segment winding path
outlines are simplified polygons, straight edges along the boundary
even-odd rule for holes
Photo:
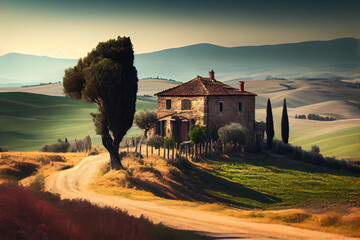
[[[109,160],[108,154],[101,154],[101,155],[86,157],[77,165],[73,168],[55,173],[49,176],[46,181],[46,190],[61,194],[61,198],[80,198],[85,199],[100,205],[105,205],[127,210],[129,214],[137,216],[143,215],[147,217],[155,223],[161,222],[166,225],[173,228],[198,232],[202,234],[223,239],[308,239],[355,239],[339,235],[309,230],[276,224],[256,223],[250,221],[246,219],[242,219],[226,216],[222,216],[209,212],[176,206],[164,206],[157,202],[138,201],[120,197],[99,194],[92,191],[88,190],[88,184],[97,176],[100,165]]]

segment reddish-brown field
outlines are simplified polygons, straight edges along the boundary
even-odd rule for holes
[[[146,219],[142,217],[138,218],[126,214],[126,212],[108,207],[99,207],[83,200],[62,200],[57,196],[47,192],[33,193],[26,189],[13,184],[2,184],[0,187],[0,239],[84,239],[88,240],[97,239],[137,239],[141,240],[146,239],[200,239],[200,237],[191,233],[187,232],[172,230],[161,225],[154,225]]]

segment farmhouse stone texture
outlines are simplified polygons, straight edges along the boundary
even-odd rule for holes
[[[239,89],[234,88],[216,80],[214,71],[209,71],[209,79],[199,76],[181,85],[163,91],[155,94],[158,98],[158,122],[155,133],[164,136],[176,136],[182,141],[188,140],[188,133],[193,124],[204,126],[210,131],[232,122],[236,122],[241,124],[245,127],[249,129],[249,134],[253,135],[255,122],[255,93],[245,91],[245,82],[240,80]]]

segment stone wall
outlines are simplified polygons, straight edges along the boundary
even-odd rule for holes
[[[158,96],[158,111],[157,113],[159,118],[175,113],[184,117],[188,119],[192,119],[196,125],[205,125],[205,96],[189,97],[174,97]],[[181,100],[185,99],[190,100],[191,104],[191,110],[181,110]],[[163,120],[167,120],[166,125],[166,135],[169,136],[171,131],[170,118],[165,117]],[[171,109],[166,109],[166,100],[171,99]]]
[[[253,132],[255,123],[255,96],[208,96],[207,101],[207,105],[208,119],[205,119],[210,129],[211,128],[218,128],[222,126],[230,123],[235,122],[239,123]],[[222,100],[223,104],[223,111],[221,114],[219,105]],[[239,111],[238,106],[239,102],[243,103],[242,104],[242,111]]]
[[[164,117],[162,120],[166,120],[166,136],[171,136],[171,126],[170,122],[171,116],[165,118],[165,116],[175,113],[188,119],[192,119],[196,125],[207,126],[209,129],[214,128],[218,128],[232,122],[236,122],[239,123],[250,130],[249,134],[253,135],[255,120],[255,96],[209,96],[187,97],[172,97],[158,96],[158,118]],[[191,101],[191,110],[181,110],[181,100],[186,99]],[[171,109],[166,109],[166,100],[171,99]],[[223,101],[223,112],[221,113],[219,109],[219,102]],[[242,111],[239,111],[238,106],[240,101],[242,104]]]

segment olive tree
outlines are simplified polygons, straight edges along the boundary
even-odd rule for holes
[[[156,126],[157,118],[157,113],[153,111],[142,111],[144,112],[140,112],[136,113],[134,120],[135,125],[137,126],[144,131],[144,134],[140,141],[140,145],[145,137],[146,139],[147,137],[147,135],[150,130]]]
[[[220,128],[219,127],[218,133],[220,141],[224,144],[229,143],[233,145],[234,146],[240,147],[242,145],[246,145],[247,141],[247,131],[241,124],[237,123],[231,123],[229,124],[224,126]]]
[[[136,96],[138,85],[137,71],[133,64],[134,60],[133,46],[129,37],[119,37],[116,39],[111,39],[105,42],[101,42],[85,57],[79,59],[77,65],[66,70],[63,80],[63,87],[65,95],[69,97],[98,105],[98,112],[91,114],[95,125],[96,133],[101,136],[103,145],[110,154],[110,163],[111,169],[122,169],[121,159],[119,153],[119,144],[128,130],[132,125],[134,117],[135,109]]]

